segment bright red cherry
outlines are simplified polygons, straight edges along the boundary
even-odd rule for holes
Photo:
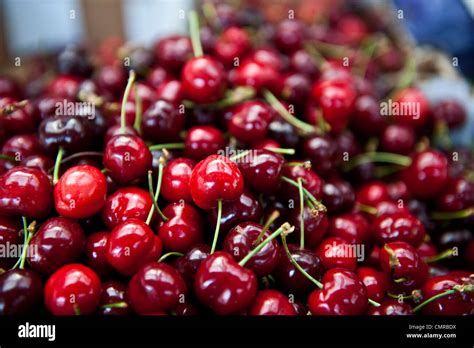
[[[252,59],[245,59],[233,72],[231,79],[234,84],[239,85],[249,86],[259,90],[266,88],[273,90],[279,85],[280,78],[278,70],[268,65],[262,64]]]
[[[26,157],[21,161],[21,165],[26,167],[35,168],[42,170],[44,173],[48,174],[50,169],[54,167],[54,162],[51,158],[44,155],[34,155]]]
[[[290,303],[288,296],[276,290],[268,289],[259,291],[256,296],[249,308],[248,315],[281,315],[290,316],[297,315],[295,308],[292,303]]]
[[[323,289],[319,289],[312,292],[308,299],[308,305],[310,310],[313,315],[361,315],[366,312],[368,305],[368,297],[366,288],[356,274],[347,270],[338,268],[333,268],[326,272],[321,280],[324,285]]]
[[[50,96],[54,97],[70,99],[75,100],[78,92],[81,81],[79,78],[71,75],[59,75],[51,81],[47,88],[47,92]]]
[[[4,115],[0,119],[0,128],[4,131],[6,135],[22,134],[35,132],[36,125],[35,120],[32,114],[28,111],[26,107],[19,107],[13,111]],[[0,109],[16,103],[16,100],[8,97],[0,98]]]
[[[229,132],[238,140],[245,143],[254,143],[263,140],[265,137],[270,123],[273,117],[273,112],[267,104],[261,101],[247,101],[235,106],[231,109],[232,117],[229,122],[228,125]]]
[[[381,201],[389,200],[389,196],[388,191],[386,184],[379,182],[375,181],[362,186],[358,191],[356,195],[356,202],[366,205],[374,207]]]
[[[291,19],[287,19],[278,24],[275,31],[273,39],[276,46],[283,52],[293,52],[301,48],[304,38],[304,25],[300,21]]]
[[[249,159],[238,163],[239,168],[243,176],[247,186],[257,192],[271,194],[280,184],[280,177],[285,161],[282,155],[263,149],[259,149],[252,151],[252,156],[249,156]]]
[[[127,81],[127,76],[125,70],[123,66],[115,65],[107,65],[102,67],[95,78],[97,85],[101,91],[116,98],[122,95],[126,85]]]
[[[53,205],[53,190],[49,177],[42,171],[35,168],[30,168],[21,166],[17,166],[8,171],[0,177],[0,214],[8,216],[15,215],[20,216],[20,215],[32,218],[41,218],[48,215]]]
[[[228,253],[222,252],[215,252],[202,262],[197,272],[196,276],[194,289],[197,297],[201,303],[210,307],[215,313],[220,315],[237,314],[244,310],[253,300],[257,292],[257,279],[255,275],[252,271],[241,266]]]
[[[182,200],[189,202],[192,201],[189,184],[193,168],[197,164],[193,160],[186,158],[176,158],[167,163],[163,170],[161,194],[167,201],[174,202]]]
[[[188,61],[183,68],[181,75],[182,84],[185,96],[192,101],[205,104],[214,102],[218,100],[222,97],[226,87],[226,74],[224,68],[220,62],[209,56],[194,57]]]
[[[45,286],[44,293],[44,300],[46,308],[54,315],[72,315],[79,314],[83,315],[92,314],[96,309],[100,302],[101,288],[100,280],[94,271],[87,267],[80,264],[70,264],[62,267],[55,272],[48,280]]]
[[[99,212],[102,208],[106,200],[107,188],[106,178],[99,169],[88,165],[81,165],[70,168],[63,174],[54,188],[54,192],[55,206],[58,213],[66,217],[81,219],[90,217]]]
[[[110,230],[120,223],[124,222],[131,218],[136,218],[143,221],[146,221],[150,210],[153,204],[153,202],[149,192],[137,187],[128,187],[119,189],[107,198],[102,209],[102,221]]]
[[[354,112],[352,116],[351,123],[352,128],[356,131],[356,133],[366,137],[373,136],[379,136],[386,126],[386,122],[384,118],[380,113],[380,105],[378,101],[374,96],[368,95],[361,95],[356,99],[354,107]],[[366,126],[370,123],[370,127]]]
[[[146,176],[148,170],[151,169],[152,156],[147,146],[142,139],[136,136],[128,135],[119,135],[112,138],[107,144],[104,153],[104,157],[103,159],[104,165],[109,171],[108,173],[114,181],[120,184],[125,184],[134,183]]]
[[[417,110],[408,115],[402,115],[394,116],[394,121],[401,124],[405,124],[415,129],[420,129],[425,125],[428,120],[429,116],[429,102],[423,93],[419,90],[415,88],[407,88],[403,90],[398,92],[394,98],[393,103],[400,105],[410,105],[412,110]]]
[[[368,244],[371,238],[370,233],[369,225],[367,221],[361,214],[355,213],[346,214],[337,216],[331,219],[329,225],[329,236],[339,237],[345,240],[351,244]]]
[[[236,200],[243,193],[243,178],[236,164],[226,157],[219,155],[211,155],[197,164],[192,172],[190,180],[190,189],[193,200],[200,208],[208,210],[216,206],[218,200],[229,201]]]
[[[11,156],[20,161],[29,156],[34,155],[38,155],[44,152],[43,151],[37,138],[35,135],[17,135],[8,139],[4,144],[2,148],[1,153]]]
[[[325,269],[339,268],[343,268],[352,271],[356,270],[357,259],[356,250],[353,244],[350,244],[343,239],[338,237],[329,237],[322,241],[318,248],[317,247],[316,253],[321,260],[322,264]]]
[[[358,277],[364,284],[367,290],[368,296],[371,299],[375,301],[382,301],[386,297],[386,293],[389,289],[389,285],[387,276],[382,272],[376,270],[376,269],[368,267],[359,267],[356,272]]]
[[[400,315],[413,315],[411,307],[406,303],[401,303],[397,300],[394,299],[391,299],[381,302],[379,307],[372,306],[369,310],[367,314],[370,315],[381,315],[385,316]]]
[[[151,314],[156,312],[167,311],[175,309],[181,301],[184,301],[187,289],[184,280],[176,269],[164,263],[152,262],[140,268],[137,273],[133,276],[128,285],[127,294],[130,304],[134,311],[138,314]]]
[[[232,66],[234,63],[236,58],[240,60],[249,49],[250,49],[251,45],[248,35],[246,31],[240,28],[236,27],[231,27],[224,30],[217,41],[214,50],[217,57],[225,66]]]
[[[201,160],[221,150],[225,147],[227,142],[222,132],[217,128],[210,126],[196,126],[189,129],[186,135],[185,142],[185,155],[197,161]]]
[[[424,240],[425,236],[425,228],[421,221],[412,215],[406,212],[397,212],[390,214],[384,214],[376,218],[371,224],[372,235],[376,242],[380,245],[394,241],[403,241],[408,243],[417,248]]]

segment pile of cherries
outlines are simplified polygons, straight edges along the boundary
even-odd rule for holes
[[[0,79],[0,314],[107,315],[141,314],[146,315],[246,314],[251,315],[439,315],[466,315],[474,313],[474,172],[472,151],[451,146],[448,130],[462,125],[467,117],[461,103],[451,99],[432,104],[414,84],[411,60],[389,39],[382,24],[347,9],[336,8],[328,18],[310,25],[293,18],[271,24],[258,11],[207,3],[214,8],[200,21],[195,11],[189,15],[191,37],[176,35],[160,39],[152,49],[125,45],[116,50],[108,41],[94,60],[82,47],[70,46],[56,56],[54,76],[38,62],[37,72],[22,86],[6,76]],[[419,115],[381,116],[381,101],[417,104]]]

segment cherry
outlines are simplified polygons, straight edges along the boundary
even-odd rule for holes
[[[367,314],[370,315],[382,315],[386,316],[393,315],[399,316],[400,315],[413,315],[412,309],[409,305],[405,303],[401,303],[397,300],[393,299],[391,299],[381,302],[379,307],[371,307]]]
[[[125,126],[123,129],[119,124],[115,124],[108,128],[105,134],[104,139],[104,144],[106,144],[114,137],[120,135],[124,135],[137,136],[139,135],[136,129],[131,126]]]
[[[366,312],[368,305],[368,296],[367,291],[364,285],[354,272],[338,268],[334,268],[327,271],[323,276],[322,281],[324,285],[322,289],[314,290],[310,295],[308,299],[308,307],[313,315],[361,315]]]
[[[357,203],[369,206],[376,206],[379,202],[390,199],[389,198],[387,185],[381,182],[375,181],[362,186],[358,191],[356,195],[356,201]]]
[[[408,291],[420,288],[425,282],[428,276],[428,268],[419,255],[414,247],[407,243],[402,241],[386,243],[382,249],[381,247],[379,258],[380,266],[385,273],[391,276],[392,284],[396,289]]]
[[[42,150],[38,140],[35,135],[16,135],[7,140],[4,144],[0,153],[14,157],[20,161],[29,156],[41,154]]]
[[[195,245],[203,240],[203,221],[198,211],[189,204],[185,203],[177,202],[167,206],[163,211],[163,214],[169,219],[159,224],[158,234],[163,244],[164,249],[179,252],[186,252],[192,248]]]
[[[290,57],[290,68],[298,73],[311,78],[319,77],[320,72],[315,60],[309,53],[304,50],[296,50]]]
[[[46,308],[54,315],[70,315],[79,314],[83,315],[92,314],[96,309],[100,302],[101,288],[100,280],[94,271],[87,267],[80,264],[70,264],[62,267],[50,276],[44,288],[44,300]]]
[[[382,301],[386,296],[386,292],[388,291],[389,285],[387,277],[384,273],[376,270],[376,269],[368,267],[359,267],[356,272],[358,277],[366,287],[369,298],[375,301]]]
[[[181,275],[189,288],[193,288],[196,273],[202,261],[206,259],[210,254],[211,247],[206,244],[197,244],[185,254],[174,261],[173,265],[178,271]]]
[[[167,163],[163,170],[161,194],[167,201],[174,202],[182,200],[188,202],[192,201],[189,184],[192,171],[196,163],[192,160],[187,158],[176,158]]]
[[[303,74],[295,73],[290,73],[283,77],[282,89],[281,94],[290,104],[303,105],[307,98],[311,90],[311,80]]]
[[[215,44],[214,50],[217,58],[226,66],[232,66],[235,62],[236,59],[241,59],[248,50],[250,49],[251,45],[248,35],[243,29],[236,27],[231,27],[224,30]]]
[[[185,121],[184,114],[177,109],[171,102],[164,100],[157,100],[145,112],[142,117],[141,128],[145,139],[155,142],[169,142],[179,140],[179,134],[183,129]]]
[[[443,100],[436,104],[433,108],[433,116],[435,120],[445,122],[449,128],[455,128],[463,125],[466,121],[466,111],[461,103],[454,99],[452,100]]]
[[[19,220],[7,217],[0,216],[0,246],[6,249],[8,245],[22,245],[22,239],[19,232],[22,228]],[[8,257],[4,256],[0,258],[0,269],[10,269],[14,265],[15,261],[13,258]]]
[[[280,51],[285,52],[292,52],[296,51],[301,48],[303,43],[304,37],[304,25],[300,22],[296,20],[291,19],[287,19],[278,24],[275,30],[273,41]]]
[[[415,88],[407,88],[400,91],[395,95],[393,99],[393,103],[400,105],[412,105],[412,109],[417,104],[418,114],[408,115],[399,116],[395,118],[396,123],[405,124],[412,128],[417,129],[421,129],[427,122],[429,118],[429,102],[421,91]]]
[[[173,79],[173,77],[168,70],[160,66],[155,66],[149,73],[147,77],[147,83],[152,87],[156,89],[157,89],[163,84]]]
[[[137,314],[151,314],[156,312],[167,311],[175,309],[183,297],[183,300],[187,290],[184,280],[176,269],[164,263],[153,262],[142,266],[132,278],[128,284],[127,295],[131,306]]]
[[[95,81],[96,81],[97,85],[102,92],[108,94],[114,98],[118,98],[122,96],[124,90],[127,82],[127,75],[123,67],[116,65],[106,65],[101,68],[97,74]]]
[[[110,139],[105,148],[103,161],[105,166],[109,172],[108,173],[114,181],[120,184],[129,184],[134,183],[145,177],[147,172],[151,167],[152,156],[147,146],[141,138],[131,135],[118,135]]]
[[[87,120],[84,116],[65,116],[52,116],[43,120],[39,127],[38,134],[40,144],[50,153],[56,153],[59,149],[61,147],[70,152],[80,152],[88,149],[92,143],[93,138],[91,128],[86,124]]]
[[[122,274],[129,276],[134,274],[145,264],[153,259],[153,250],[155,246],[155,236],[149,226],[144,222],[135,218],[131,218],[114,227],[110,234],[106,253],[106,257],[109,264]]]
[[[248,59],[249,59],[264,67],[267,66],[276,71],[281,71],[284,67],[284,63],[278,51],[274,50],[276,49],[262,47],[264,48],[257,48],[249,55]]]
[[[0,97],[19,98],[21,93],[20,88],[16,81],[10,78],[2,76],[1,78],[0,76]]]
[[[16,134],[20,134],[31,133],[35,132],[35,120],[32,114],[27,111],[26,107],[19,107],[11,112],[7,113],[0,118],[0,128],[7,134],[11,135]],[[14,104],[18,102],[16,100],[8,97],[0,98],[0,110]]]
[[[31,218],[41,218],[47,216],[51,210],[53,203],[53,191],[51,183],[47,175],[39,169],[18,166],[8,171],[0,177],[0,214],[9,216],[14,215],[22,215]]]
[[[401,124],[393,124],[386,127],[381,137],[381,148],[385,151],[389,152],[402,154],[406,154],[410,153],[413,148],[415,144],[416,137],[415,133],[411,127]]]
[[[164,100],[169,102],[176,106],[180,104],[180,103],[184,97],[184,93],[181,81],[175,80],[170,80],[164,82],[157,87],[156,92],[157,98],[160,100]]]
[[[201,263],[197,272],[194,287],[195,293],[200,302],[209,307],[217,314],[221,315],[236,314],[244,310],[253,300],[257,292],[257,280],[255,274],[250,270],[243,267],[236,262],[230,254],[218,251],[214,253]]]
[[[371,238],[371,236],[368,222],[361,214],[355,213],[348,213],[331,218],[329,224],[328,235],[341,238],[345,240],[351,244],[363,244],[367,245]]]
[[[90,217],[99,212],[102,208],[106,200],[107,188],[106,178],[97,168],[87,165],[82,165],[70,168],[60,178],[54,189],[55,206],[58,213],[66,217],[81,219]]]
[[[193,52],[192,49],[191,41],[188,37],[176,35],[177,36],[171,36],[165,37],[158,42],[157,43],[154,48],[154,52],[157,59],[161,66],[162,66],[166,69],[177,71],[181,70],[187,60],[191,57]]]
[[[303,143],[303,152],[306,157],[310,160],[315,172],[325,177],[329,176],[333,172],[334,168],[338,161],[335,142],[327,135],[316,135],[306,139]]]
[[[144,221],[146,221],[150,210],[153,204],[153,202],[149,192],[137,187],[128,187],[119,189],[107,198],[102,209],[102,221],[110,230],[120,223],[124,222],[131,218],[135,218]]]
[[[313,248],[317,246],[322,239],[327,233],[329,224],[327,216],[324,212],[318,212],[306,205],[305,205],[303,214],[304,226],[304,244],[309,248]],[[292,209],[288,217],[288,220],[291,225],[295,226],[295,233],[291,235],[296,239],[301,233],[301,214],[299,209]]]
[[[374,240],[380,245],[391,242],[398,241],[406,242],[417,248],[423,241],[425,237],[425,229],[421,221],[407,212],[396,212],[394,213],[389,213],[380,215],[372,222],[371,229]]]
[[[97,232],[88,236],[84,247],[84,253],[86,257],[88,266],[101,276],[103,276],[111,274],[113,270],[111,266],[108,264],[106,255],[107,251],[107,247],[109,239],[109,232]]]
[[[190,180],[190,189],[193,200],[200,208],[208,210],[215,207],[219,200],[230,201],[237,200],[243,191],[243,178],[236,164],[226,157],[219,155],[211,155],[197,164],[193,169]]]
[[[39,169],[45,173],[46,174],[48,174],[49,170],[54,167],[54,161],[50,158],[44,155],[34,155],[23,158],[20,164],[22,166],[26,167]]]
[[[452,212],[463,210],[468,208],[474,206],[474,183],[462,177],[457,178],[452,178],[448,179],[445,190],[440,194],[436,201],[437,209],[441,211]]]
[[[75,100],[78,92],[81,80],[77,77],[70,75],[59,75],[53,79],[50,83],[47,88],[47,92],[50,96],[59,98]]]
[[[404,59],[403,54],[396,47],[391,46],[384,50],[376,57],[376,61],[381,68],[385,71],[399,71],[403,67],[403,63]]]
[[[85,235],[80,225],[74,221],[61,217],[49,218],[39,229],[33,236],[28,246],[29,250],[32,251],[27,257],[29,265],[36,271],[43,274],[51,274],[64,265],[75,262],[79,258],[85,243]]]
[[[251,156],[249,156],[248,160],[243,161],[239,161],[238,166],[244,178],[246,186],[257,192],[269,194],[275,191],[275,189],[279,187],[280,183],[280,177],[285,161],[282,155],[263,149],[257,149],[252,151]]]
[[[270,236],[271,232],[267,231],[260,237],[263,227],[255,222],[245,222],[237,225],[227,233],[223,243],[223,251],[224,251],[233,256],[236,261],[240,261],[252,251],[258,243]],[[275,269],[278,264],[280,256],[280,248],[276,240],[273,240],[267,244],[254,256],[247,262],[246,267],[254,271],[257,276],[264,276],[270,274]]]
[[[100,301],[100,308],[99,313],[103,315],[126,315],[130,314],[130,310],[128,304],[127,293],[126,295],[127,288],[125,285],[117,281],[107,281],[102,284],[102,289]]]
[[[424,199],[436,197],[444,188],[448,180],[448,165],[446,157],[441,153],[432,149],[416,153],[413,157],[411,165],[402,172],[402,178],[409,190],[415,197]]]
[[[329,214],[345,213],[353,207],[355,199],[355,194],[353,189],[349,182],[339,179],[332,179],[325,182],[323,186],[323,196],[322,200],[327,208]]]
[[[81,47],[74,45],[68,45],[64,50],[60,52],[57,58],[57,69],[60,74],[72,75],[82,77],[88,77],[92,72],[92,66],[87,57],[85,50]]]
[[[302,179],[304,188],[307,190],[319,201],[322,197],[322,190],[323,182],[321,178],[313,171],[309,168],[304,165],[304,162],[295,161],[290,163],[283,167],[282,176],[286,177],[296,182],[300,178]],[[286,199],[292,199],[299,202],[299,193],[298,188],[286,182],[282,182],[280,191]]]
[[[185,142],[185,155],[190,158],[197,161],[201,160],[223,149],[226,145],[226,140],[222,132],[217,128],[210,126],[196,126],[189,129],[186,135]]]
[[[270,122],[271,122],[273,112],[267,104],[261,101],[246,101],[232,108],[231,112],[232,116],[228,124],[229,131],[236,139],[245,143],[254,143],[264,139]]]
[[[412,197],[406,185],[402,180],[397,180],[399,181],[395,181],[388,184],[388,191],[390,199],[397,201],[401,199],[404,200],[408,200]]]
[[[249,86],[255,88],[255,90],[259,91],[265,88],[274,89],[279,83],[279,74],[277,70],[268,65],[260,63],[252,59],[247,58],[234,70],[231,76],[231,80],[235,85],[244,86]]]
[[[359,134],[366,137],[373,136],[377,136],[381,134],[386,126],[386,121],[380,114],[380,104],[374,96],[368,95],[361,95],[355,100],[354,111],[351,121],[351,123],[355,131]],[[370,123],[370,127],[366,126]]]
[[[357,260],[357,256],[354,249],[352,244],[350,244],[343,239],[338,237],[328,237],[322,241],[316,251],[316,255],[320,258],[322,264],[325,269],[339,268],[343,268],[351,271],[355,271],[356,267]]]
[[[276,290],[266,289],[268,290],[262,290],[258,292],[254,300],[251,304],[248,311],[248,315],[286,315],[290,316],[293,315],[297,315],[295,308],[291,302],[290,304],[288,297],[282,293]]]
[[[308,294],[313,285],[291,262],[288,257],[282,256],[276,269],[274,274],[279,284],[289,293],[300,295]],[[309,274],[314,278],[319,279],[322,273],[322,266],[321,261],[317,255],[311,251],[306,249],[301,249],[297,246],[289,243],[288,247],[293,259]]]
[[[13,269],[0,274],[0,315],[28,315],[32,310],[42,299],[43,289],[41,278],[34,271],[25,269]]]

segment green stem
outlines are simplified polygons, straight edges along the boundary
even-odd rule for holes
[[[399,165],[405,167],[409,166],[412,161],[410,157],[397,154],[393,153],[383,152],[368,152],[356,156],[350,161],[349,161],[345,167],[345,170],[348,171],[362,164],[372,162],[376,162],[389,163]]]
[[[304,194],[303,187],[302,178],[298,178],[297,180],[299,193],[300,205],[300,249],[304,249],[305,242],[304,237]]]
[[[243,259],[239,261],[239,265],[243,267],[247,262],[259,252],[269,243],[273,240],[280,235],[291,233],[294,229],[290,224],[286,222],[286,223],[282,224],[278,229],[263,241],[256,247],[249,252]]]
[[[356,207],[357,207],[358,210],[369,214],[372,215],[377,215],[378,210],[377,209],[377,208],[367,205],[361,203],[357,203]]]
[[[82,151],[84,152],[79,152],[71,155],[63,159],[62,159],[60,163],[63,164],[68,162],[74,159],[82,157],[103,157],[104,154],[102,152],[92,151]]]
[[[142,102],[141,98],[138,93],[138,89],[135,85],[135,105],[136,109],[135,112],[135,116],[134,129],[139,133],[137,134],[141,134],[141,129],[142,109]]]
[[[29,244],[33,236],[33,234],[36,224],[35,220],[28,226],[27,222],[26,217],[22,217],[24,240],[23,246],[22,253],[19,259],[15,265],[12,267],[15,268],[19,266],[20,269],[24,269],[25,262],[27,257],[27,253]]]
[[[180,257],[184,256],[184,254],[179,252],[169,252],[163,255],[159,258],[158,262],[162,262],[166,259],[171,256],[176,256]]]
[[[427,257],[424,259],[425,263],[433,263],[447,258],[451,258],[453,256],[454,252],[454,250],[452,249],[448,249],[438,254],[433,256]]]
[[[122,301],[123,302],[119,302],[108,304],[103,305],[99,308],[103,309],[114,308],[127,308],[128,306],[128,304],[126,302]]]
[[[59,180],[59,174],[60,166],[64,153],[64,149],[61,147],[60,146],[57,155],[53,172],[53,185],[56,185]]]
[[[158,202],[158,198],[159,198],[162,180],[162,176],[164,165],[164,161],[163,157],[160,157],[158,171],[158,176],[156,190],[157,191],[153,192],[153,188],[152,171],[148,171],[148,183],[150,195],[153,201],[153,205],[150,209],[146,222],[148,224],[150,223],[155,209],[160,216],[163,221],[168,221],[168,219],[163,213],[159,207]]]
[[[3,154],[0,154],[0,160],[5,160],[13,162],[16,162],[16,159],[12,156],[7,155]]]
[[[166,143],[164,144],[158,144],[149,146],[149,150],[152,151],[154,151],[166,149],[183,149],[185,148],[185,144],[183,143]]]
[[[214,234],[213,241],[211,249],[210,254],[213,254],[216,248],[220,229],[222,214],[222,200],[220,199],[217,201],[218,205],[218,211],[216,224]]]
[[[398,92],[410,86],[413,82],[416,76],[416,62],[414,57],[408,54],[407,59],[405,66],[396,85],[391,93],[385,98],[386,100],[394,98]]]
[[[474,287],[471,283],[467,285],[459,285],[455,286],[451,289],[444,292],[436,295],[426,300],[414,308],[413,311],[415,313],[422,309],[424,307],[428,304],[438,299],[452,294],[466,292],[472,292],[474,291]]]
[[[234,89],[228,92],[225,98],[215,103],[208,105],[215,108],[220,109],[232,106],[253,98],[255,97],[256,93],[255,89],[251,87],[247,86],[239,86]]]
[[[203,56],[203,51],[202,44],[200,39],[200,35],[199,20],[197,12],[193,10],[189,13],[190,35],[191,38],[194,55],[195,57],[199,57]]]
[[[261,241],[261,240],[271,225],[280,215],[279,211],[276,210],[272,212],[272,213],[267,220],[256,240],[255,240],[253,244],[254,246],[258,245]]]
[[[126,123],[126,103],[127,103],[130,92],[135,80],[136,76],[134,70],[130,70],[129,75],[128,81],[125,90],[124,95],[122,100],[121,113],[121,133],[125,133]]]
[[[321,212],[326,212],[327,210],[325,206],[319,201],[303,186],[303,191],[305,195],[313,204],[316,209]],[[287,177],[281,175],[280,179],[296,187],[297,188],[299,188],[299,184],[295,181]]]
[[[241,152],[235,155],[230,157],[229,159],[234,162],[237,160],[238,160],[245,157],[251,153],[251,150],[244,150],[246,151],[241,151]]]
[[[295,153],[295,149],[287,148],[264,148],[267,150],[276,153],[290,155],[294,155]]]
[[[434,212],[431,214],[431,218],[435,220],[446,220],[461,219],[469,217],[474,214],[474,207],[471,207],[466,209],[458,211],[450,212]]]

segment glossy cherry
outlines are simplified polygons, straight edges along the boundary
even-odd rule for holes
[[[417,247],[424,241],[425,235],[425,228],[421,221],[412,215],[406,212],[398,212],[392,213],[383,214],[375,219],[372,223],[371,228],[372,235],[375,241],[380,245],[394,241],[402,241],[411,244],[412,246]]]
[[[362,204],[369,206],[376,206],[380,202],[389,199],[388,189],[386,184],[376,181],[363,185],[357,192],[356,195],[356,202]]]
[[[367,267],[359,267],[356,272],[358,277],[363,283],[367,289],[368,297],[373,300],[378,302],[384,299],[389,288],[389,281],[387,277],[384,273],[377,270],[373,268]]]
[[[258,292],[254,300],[251,304],[248,311],[248,315],[281,315],[290,316],[297,315],[295,308],[292,303],[290,303],[288,296],[277,290],[268,289],[266,290],[262,290]]]
[[[351,244],[363,244],[367,245],[371,241],[371,236],[368,222],[361,214],[355,213],[350,213],[337,216],[331,219],[329,224],[328,235],[341,238],[345,240]]]
[[[35,132],[35,128],[36,124],[33,115],[27,111],[26,107],[18,108],[11,112],[4,115],[0,118],[0,125],[4,132],[9,135],[31,133]],[[0,107],[1,109],[17,102],[16,100],[8,97],[3,97],[5,98],[0,98]]]
[[[87,236],[86,242],[84,248],[84,253],[86,258],[86,262],[88,266],[92,269],[100,276],[107,276],[113,273],[113,269],[108,262],[106,257],[109,238],[110,232],[97,232]]]
[[[254,143],[262,140],[265,138],[269,124],[273,117],[273,113],[269,106],[265,102],[259,101],[246,101],[236,106],[231,109],[232,116],[228,124],[229,132],[238,140],[245,143]]]
[[[417,110],[417,112],[409,115],[405,115],[394,117],[395,123],[405,124],[415,129],[420,129],[425,125],[429,118],[429,102],[425,96],[421,91],[416,88],[407,88],[398,92],[394,97],[393,103],[401,105],[411,105],[413,110]],[[414,107],[416,104],[416,108]]]
[[[54,167],[54,162],[51,158],[44,155],[34,155],[23,158],[20,164],[22,166],[33,168],[36,168],[41,170],[46,174],[48,174],[49,170]]]
[[[397,300],[393,299],[388,299],[388,300],[381,302],[379,307],[373,307],[369,308],[368,315],[378,315],[389,316],[396,315],[396,316],[403,315],[401,316],[409,315],[413,315],[411,307],[406,303],[401,303]]]
[[[445,189],[439,196],[436,201],[436,205],[438,210],[443,211],[451,211],[451,212],[463,210],[468,208],[474,206],[474,183],[463,177],[456,178],[450,178],[447,183]]]
[[[414,130],[408,126],[401,124],[393,124],[386,127],[381,136],[380,144],[382,149],[387,152],[402,154],[409,154],[412,150],[415,144],[416,136]]]
[[[163,170],[162,183],[160,194],[168,201],[173,202],[183,200],[187,202],[192,202],[189,184],[192,171],[196,164],[193,160],[186,158],[176,158],[167,163]]]
[[[93,134],[91,128],[87,124],[88,121],[86,117],[80,116],[75,116],[62,115],[58,116],[51,116],[43,120],[40,125],[38,131],[39,140],[42,146],[50,153],[56,153],[60,147],[72,152],[78,152],[86,150],[91,146],[93,139]]]
[[[6,249],[8,245],[21,245],[23,242],[23,238],[21,238],[22,228],[21,223],[21,219],[18,219],[0,216],[0,246]],[[17,259],[13,257],[6,257],[9,255],[5,255],[0,258],[0,268],[6,270],[11,268],[15,263]]]
[[[120,282],[111,280],[106,282],[102,283],[102,291],[100,301],[100,306],[99,313],[103,315],[128,315],[131,311],[129,306],[126,292],[128,287]],[[118,304],[121,304],[121,306],[113,306]]]
[[[183,66],[187,60],[191,57],[193,52],[192,48],[191,41],[188,37],[176,35],[162,38],[155,46],[154,49],[155,55],[161,66],[167,69],[174,71],[179,71]]]
[[[100,90],[109,95],[116,98],[122,96],[127,82],[127,75],[125,71],[122,66],[114,65],[106,65],[101,68],[96,77],[95,80]]]
[[[325,212],[316,212],[305,204],[303,215],[304,223],[304,236],[305,246],[309,248],[315,248],[326,234],[328,230],[329,221]],[[299,209],[291,209],[288,218],[288,222],[295,227],[295,231],[289,236],[289,240],[296,240],[300,238],[301,215]]]
[[[275,191],[275,189],[279,187],[280,183],[280,177],[285,161],[282,155],[263,149],[252,150],[251,156],[243,161],[239,161],[238,166],[244,178],[246,186],[257,192],[269,194]]]
[[[464,106],[458,101],[453,99],[451,100],[443,100],[433,106],[432,112],[435,120],[445,122],[449,128],[455,128],[461,126],[465,123],[467,115]]]
[[[162,99],[156,101],[146,110],[142,116],[141,127],[143,135],[145,139],[154,142],[164,143],[178,141],[180,133],[183,129],[185,122],[184,112],[182,112],[171,102]]]
[[[343,239],[338,237],[328,237],[322,241],[316,250],[316,254],[320,259],[322,264],[325,269],[339,268],[343,268],[351,271],[355,271],[357,262],[358,255],[356,255],[356,251],[353,246]]]
[[[34,307],[41,302],[43,291],[43,285],[41,279],[38,274],[31,270],[25,269],[13,269],[0,274],[0,315],[25,315],[30,314]]]
[[[322,200],[327,208],[329,214],[333,214],[342,213],[346,212],[351,209],[354,203],[355,199],[355,195],[354,190],[350,184],[350,183],[341,179],[332,179],[325,182],[323,186],[323,196]]]
[[[16,160],[20,161],[29,156],[34,155],[40,155],[43,151],[36,136],[34,135],[17,135],[8,139],[4,144],[0,153],[14,157]]]
[[[217,58],[226,66],[230,66],[234,64],[237,59],[241,59],[244,55],[250,48],[251,44],[249,37],[246,31],[240,28],[236,27],[231,27],[224,30],[220,36],[215,44],[214,50]]]
[[[185,138],[185,155],[194,160],[198,161],[216,153],[220,150],[222,151],[226,145],[227,142],[222,131],[212,126],[196,126],[189,129]]]
[[[382,133],[386,126],[386,122],[383,116],[380,115],[380,104],[374,96],[368,95],[361,95],[356,100],[354,106],[354,112],[351,119],[351,125],[357,134],[368,137],[369,136],[378,136]],[[370,123],[370,127],[366,126]]]

